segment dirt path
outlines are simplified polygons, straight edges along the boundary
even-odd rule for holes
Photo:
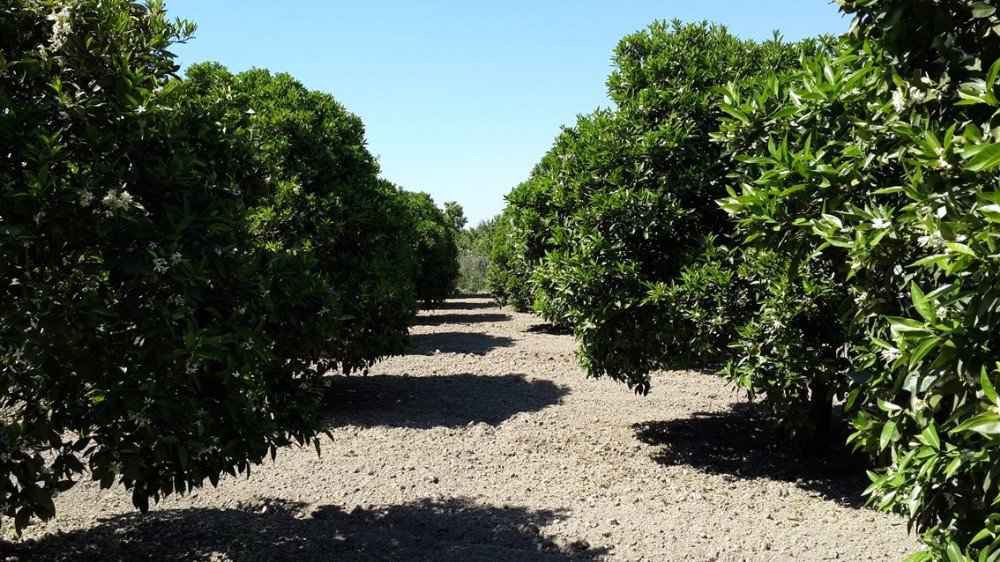
[[[57,499],[58,520],[31,528],[17,559],[179,559],[290,560],[317,559],[517,560],[600,559],[629,560],[899,560],[917,548],[900,519],[863,508],[860,493],[865,484],[856,467],[841,469],[799,464],[755,446],[751,413],[722,380],[710,375],[678,371],[657,376],[651,396],[638,398],[616,382],[587,380],[572,360],[573,338],[550,333],[535,317],[497,308],[486,298],[450,300],[443,309],[421,314],[411,354],[381,362],[368,377],[338,378],[330,398],[333,441],[324,445],[321,458],[313,450],[288,449],[247,479],[229,479],[187,497],[163,501],[146,516],[136,515],[123,489],[101,491],[93,483],[83,483]]]

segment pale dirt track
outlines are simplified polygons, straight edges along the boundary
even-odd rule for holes
[[[422,313],[414,332],[414,351],[378,364],[369,376],[337,379],[330,400],[333,442],[324,442],[321,458],[311,449],[285,449],[273,463],[257,468],[249,479],[229,479],[189,496],[165,500],[144,516],[136,513],[123,489],[101,490],[93,483],[83,483],[57,498],[58,519],[31,527],[13,559],[126,560],[548,560],[573,559],[654,560],[899,560],[917,548],[902,519],[862,507],[865,479],[856,466],[827,467],[794,462],[752,443],[755,426],[751,414],[725,382],[707,373],[676,372],[657,375],[651,395],[639,398],[615,382],[587,380],[572,358],[572,337],[550,333],[538,318],[495,307],[487,297],[451,300],[440,310]]]

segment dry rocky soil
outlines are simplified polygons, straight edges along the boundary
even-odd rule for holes
[[[658,373],[650,396],[640,397],[614,381],[587,379],[573,359],[574,340],[531,316],[496,307],[487,297],[452,299],[437,310],[422,312],[414,331],[412,352],[379,363],[368,376],[336,377],[328,402],[332,441],[323,444],[321,457],[312,449],[289,448],[246,478],[230,478],[185,497],[165,499],[145,516],[136,513],[124,489],[101,490],[94,482],[83,482],[57,498],[57,519],[32,526],[19,544],[4,554],[11,560],[558,560],[565,559],[734,561],[745,560],[900,560],[918,548],[901,518],[864,508],[864,467],[843,453],[826,463],[798,462],[767,446],[776,441],[737,392],[717,376],[695,372]]]

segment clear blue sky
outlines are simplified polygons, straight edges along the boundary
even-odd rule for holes
[[[235,71],[256,67],[291,73],[308,87],[329,92],[365,122],[370,150],[380,158],[383,176],[412,191],[429,191],[438,203],[454,200],[462,204],[472,224],[499,213],[509,189],[524,180],[555,138],[561,125],[573,123],[576,116],[609,104],[605,86],[613,48],[621,37],[659,19],[708,20],[726,24],[732,32],[747,38],[765,39],[777,28],[790,40],[818,34],[844,32],[849,23],[828,0],[411,0],[312,0],[165,0],[170,15],[197,22],[198,31],[191,43],[174,48],[182,65],[209,60],[218,61]]]

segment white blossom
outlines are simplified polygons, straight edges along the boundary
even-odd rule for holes
[[[183,258],[181,254],[179,252],[175,252],[170,256],[170,260],[172,264],[176,264],[180,262]]]
[[[71,15],[69,5],[62,8],[59,12],[54,12],[47,17],[48,20],[53,22],[52,27],[52,31],[51,44],[53,49],[58,50],[63,47],[69,35],[72,31]]]
[[[124,190],[119,193],[112,191],[107,194],[102,200],[103,204],[108,207],[107,214],[111,215],[118,211],[125,211],[132,207],[134,203],[134,198],[126,191]]]
[[[89,191],[84,191],[81,195],[79,200],[79,204],[84,207],[88,207],[92,202],[95,198],[93,194]]]
[[[946,206],[940,206],[936,211],[936,216],[939,218],[944,218],[947,214],[947,210]]]
[[[940,230],[934,230],[933,232],[927,235],[918,238],[918,243],[924,246],[942,246],[944,242],[942,235]]]
[[[164,273],[168,271],[169,267],[166,259],[157,257],[153,261],[153,268],[155,272],[160,273]]]
[[[905,97],[903,93],[900,89],[896,89],[892,95],[892,104],[897,113],[902,111],[906,108],[907,104]]]
[[[899,358],[901,354],[898,349],[892,348],[890,349],[881,349],[880,353],[886,362],[890,362],[894,361]]]
[[[872,220],[872,227],[876,229],[886,229],[891,225],[891,221],[884,219],[880,217],[877,217]]]

